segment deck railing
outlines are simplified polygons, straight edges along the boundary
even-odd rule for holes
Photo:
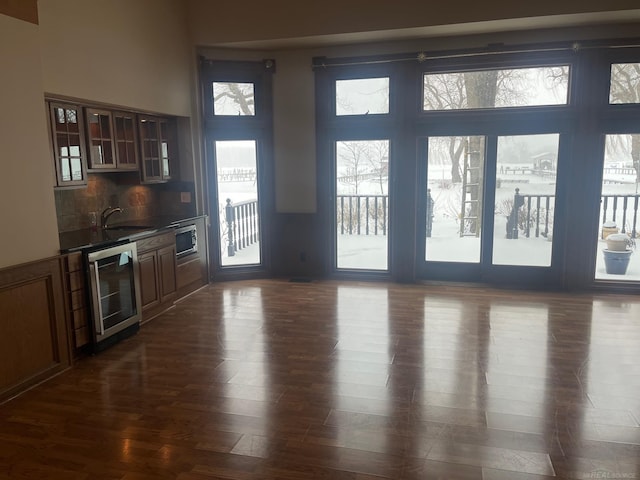
[[[388,235],[389,211],[388,195],[337,195],[337,224],[339,234],[358,235]],[[521,194],[520,189],[516,188],[511,211],[507,219],[507,238],[517,239],[521,230],[526,237],[547,237],[553,224],[553,212],[555,204],[555,194]],[[231,199],[227,199],[227,205],[223,208],[222,217],[226,222],[226,241],[228,255],[233,256],[235,252],[259,242],[259,220],[257,200],[249,200],[232,204]],[[638,212],[640,204],[640,193],[627,195],[602,195],[601,200],[602,223],[612,221],[616,223],[622,233],[629,233],[632,238],[638,238]],[[434,203],[429,191],[427,218],[427,236],[431,236]]]
[[[514,197],[512,210],[507,218],[506,237],[509,239],[517,239],[519,236],[519,231],[522,230],[526,238],[530,238],[532,234],[537,238],[541,236],[547,238],[553,221],[553,212],[555,201],[555,195],[551,194],[519,194],[519,188],[516,188]]]
[[[376,235],[386,235],[388,228],[388,195],[337,195],[337,215],[338,229],[340,234]]]
[[[223,217],[226,222],[226,237],[227,252],[228,256],[234,256],[237,251],[259,242],[259,224],[258,203],[255,199],[236,203],[232,203],[231,199],[227,199]]]
[[[602,223],[610,221],[615,223],[619,226],[621,233],[630,233],[632,238],[637,238],[638,234],[638,211],[640,195],[603,195],[601,199]]]
[[[518,233],[521,229],[527,238],[533,234],[536,238],[540,236],[547,237],[553,222],[553,212],[555,200],[555,195],[520,194],[519,188],[516,188],[511,212],[507,219],[507,238],[518,239]],[[610,221],[616,223],[621,233],[629,233],[632,238],[638,238],[638,212],[640,201],[640,195],[636,194],[626,195],[601,195],[601,204],[602,224]]]

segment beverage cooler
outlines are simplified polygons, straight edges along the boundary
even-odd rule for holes
[[[136,244],[131,242],[91,251],[85,252],[89,285],[93,332],[94,351],[99,351],[138,331],[141,318],[141,307]]]

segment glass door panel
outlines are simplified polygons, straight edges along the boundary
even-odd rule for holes
[[[135,298],[134,267],[134,260],[131,252],[127,251],[96,261],[98,271],[97,276],[99,280],[98,289],[103,326],[105,330],[115,326],[136,313],[137,309]]]
[[[598,244],[595,261],[595,280],[612,280],[628,282],[640,282],[640,256],[635,250],[640,222],[638,212],[640,200],[640,134],[624,134],[620,135],[607,135],[603,168],[598,231]]]
[[[559,138],[559,134],[546,134],[542,135],[498,136],[497,154],[493,250],[493,265],[550,266],[552,255],[552,236],[556,190],[556,181]]]
[[[480,136],[467,136],[463,137],[450,136],[446,137],[430,137],[428,143],[427,192],[426,247],[425,260],[430,261],[480,263],[483,201],[483,190],[485,163],[485,138]]]
[[[336,264],[338,269],[388,270],[389,194],[389,140],[365,140],[363,141],[336,141],[336,177],[335,181],[336,201]]]
[[[88,126],[90,168],[116,168],[113,146],[112,117],[109,111],[93,109],[87,109],[86,121]]]
[[[219,228],[222,266],[253,265],[261,263],[260,244],[259,199],[257,178],[257,147],[255,139],[241,141],[215,141],[217,193],[220,224]]]

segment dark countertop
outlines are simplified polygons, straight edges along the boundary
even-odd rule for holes
[[[59,233],[60,251],[62,254],[87,249],[93,249],[130,241],[154,234],[160,231],[187,224],[191,220],[203,217],[197,216],[188,218],[171,216],[161,216],[120,223],[114,223],[106,230],[99,227],[95,228],[89,228],[66,232]]]

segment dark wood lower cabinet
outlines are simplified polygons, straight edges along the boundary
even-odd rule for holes
[[[173,231],[149,237],[138,241],[137,246],[143,322],[149,320],[169,307],[176,298],[177,293],[176,280],[176,262],[175,239]]]
[[[82,254],[78,252],[6,268],[0,268],[0,403],[69,367],[74,359],[83,356],[91,341],[91,317]],[[175,234],[173,230],[143,238],[137,241],[139,277],[141,292],[142,321],[147,321],[169,308],[180,298],[207,284],[208,280],[205,218],[198,218],[189,222],[197,225],[199,251],[176,260]]]
[[[196,252],[185,255],[177,259],[176,281],[177,285],[178,298],[181,298],[195,291],[208,283],[208,265],[207,248],[208,244],[207,240],[206,217],[200,217],[184,223],[181,226],[192,224],[196,226],[198,249]]]
[[[66,309],[69,316],[69,325],[71,337],[71,343],[74,356],[80,356],[83,352],[83,348],[90,343],[91,333],[89,322],[88,296],[85,281],[82,254],[79,252],[63,256],[63,263]]]

